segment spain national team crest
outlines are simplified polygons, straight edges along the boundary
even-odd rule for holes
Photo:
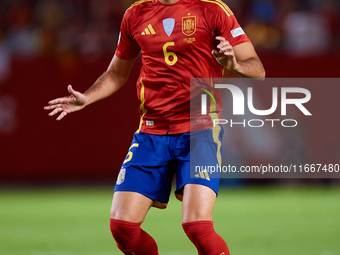
[[[189,16],[187,17],[183,17],[182,20],[182,31],[184,35],[189,36],[193,35],[196,31],[196,16]]]

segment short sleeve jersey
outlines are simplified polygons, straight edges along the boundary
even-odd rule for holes
[[[139,131],[154,134],[170,134],[190,132],[190,120],[190,78],[222,78],[223,68],[214,58],[210,52],[220,43],[214,37],[223,36],[234,46],[249,41],[232,12],[226,4],[220,0],[180,0],[173,4],[163,4],[157,0],[142,0],[134,3],[125,13],[122,21],[120,37],[115,54],[118,58],[125,59],[136,58],[141,50],[142,56],[142,66],[139,78],[137,82],[137,92],[140,105],[139,109],[141,117]],[[204,123],[203,128],[209,128],[213,125],[211,119],[213,115],[218,116],[221,110],[221,105],[210,106],[208,118]]]

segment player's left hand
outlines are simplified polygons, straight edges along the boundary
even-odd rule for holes
[[[235,55],[233,48],[230,44],[224,37],[218,36],[214,39],[221,41],[220,42],[217,46],[217,50],[215,49],[212,50],[212,55],[214,56],[218,63],[232,71],[236,70],[238,64]]]

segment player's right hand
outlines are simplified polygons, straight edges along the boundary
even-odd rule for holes
[[[83,94],[79,92],[74,90],[70,84],[67,89],[70,94],[69,96],[64,97],[55,99],[48,102],[48,106],[44,106],[44,110],[51,110],[53,111],[49,113],[49,116],[53,116],[59,113],[60,113],[58,117],[57,118],[58,121],[65,117],[67,114],[83,109],[86,105],[86,96]]]

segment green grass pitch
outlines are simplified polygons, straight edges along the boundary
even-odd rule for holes
[[[265,188],[249,188],[227,189],[221,191],[216,204],[214,216],[215,229],[227,242],[232,255],[335,255],[340,254],[340,187],[309,187],[305,188],[269,187]],[[85,188],[17,189],[0,189],[0,255],[98,255],[121,254],[115,244],[109,229],[109,214],[113,188],[99,187]],[[164,210],[151,208],[142,227],[153,236],[158,244],[160,255],[192,255],[197,254],[194,247],[186,237],[181,227],[181,203],[172,196],[168,208]]]

